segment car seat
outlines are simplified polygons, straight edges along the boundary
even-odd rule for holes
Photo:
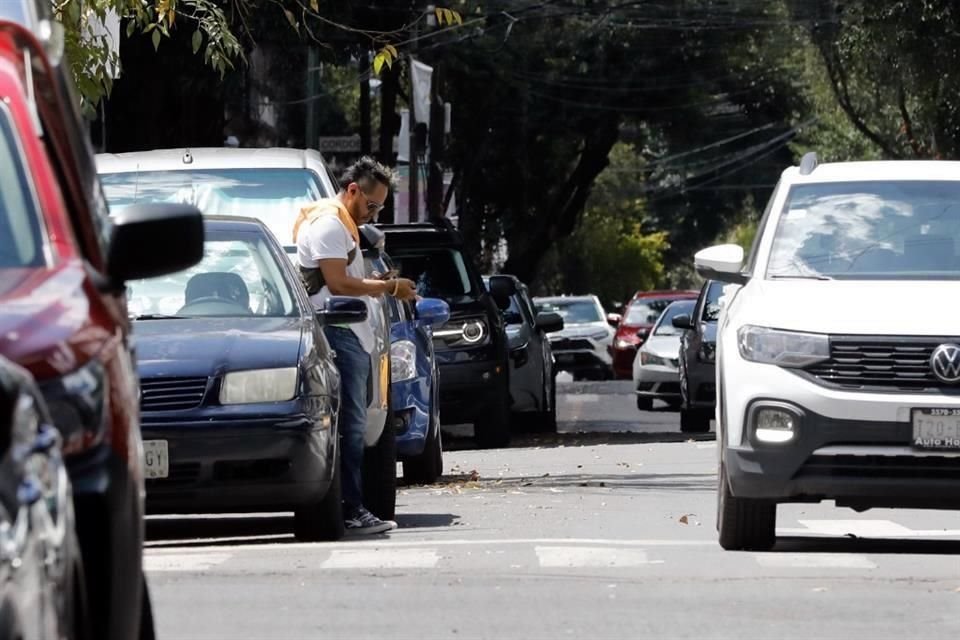
[[[194,275],[188,280],[185,291],[185,305],[202,298],[214,297],[234,302],[249,310],[250,298],[248,289],[244,281],[238,274],[227,272],[209,272]]]

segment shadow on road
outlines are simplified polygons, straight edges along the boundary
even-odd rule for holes
[[[548,434],[538,434],[516,433],[512,436],[510,448],[549,448],[604,445],[662,443],[678,443],[692,441],[712,441],[716,439],[716,433],[689,434],[673,432],[579,431]],[[444,449],[449,451],[478,449],[471,437],[444,432]]]
[[[899,539],[885,538],[862,538],[849,535],[845,537],[823,537],[779,536],[772,552],[809,553],[834,553],[841,554],[856,553],[861,554],[948,555],[960,555],[960,540],[947,540],[904,538]]]
[[[400,529],[429,528],[434,528],[447,527],[451,526],[460,519],[459,515],[443,513],[397,513],[395,519]]]
[[[198,546],[208,546],[214,542],[218,545],[259,544],[272,544],[294,541],[292,515],[279,514],[266,516],[259,515],[253,516],[236,515],[208,517],[200,516],[166,517],[162,519],[148,519],[146,525],[146,542],[153,548],[169,546],[183,547]]]

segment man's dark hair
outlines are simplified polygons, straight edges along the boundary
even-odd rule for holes
[[[339,181],[339,187],[342,192],[352,183],[356,183],[369,190],[377,181],[390,189],[396,188],[396,180],[392,170],[368,156],[364,156],[343,171]]]

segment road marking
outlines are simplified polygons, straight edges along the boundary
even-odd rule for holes
[[[208,570],[215,566],[220,565],[233,555],[228,553],[188,553],[180,552],[174,553],[153,551],[144,555],[144,569],[148,572],[171,572],[175,571],[190,572],[200,572]]]
[[[321,568],[328,569],[375,569],[420,568],[427,569],[435,567],[440,557],[434,549],[360,549],[354,550],[334,549],[329,558],[321,564]]]
[[[621,567],[634,567],[649,564],[661,564],[663,561],[649,561],[645,551],[634,549],[595,547],[561,546],[536,546],[535,549],[541,568],[565,568],[598,567],[616,568]]]
[[[912,536],[913,530],[889,520],[799,520],[799,523],[805,527],[811,532],[824,535],[839,536],[852,535],[865,538],[895,538]]]
[[[718,446],[716,442],[709,442],[707,443],[703,443],[695,445],[697,449],[714,449]]]
[[[830,568],[853,569],[874,569],[878,566],[869,560],[865,556],[852,554],[800,553],[768,553],[766,554],[757,554],[755,558],[759,565],[766,568]]]

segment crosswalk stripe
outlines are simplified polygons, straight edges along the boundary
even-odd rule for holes
[[[863,555],[849,554],[805,553],[769,553],[756,555],[756,560],[759,565],[766,568],[830,568],[853,569],[874,569],[878,566]]]
[[[603,547],[547,546],[536,546],[535,550],[541,567],[546,568],[614,567],[634,567],[649,564],[659,564],[663,561],[650,561],[644,550]]]
[[[320,565],[324,569],[385,569],[408,568],[431,568],[435,567],[440,558],[435,549],[423,549],[382,548],[378,549],[333,550],[329,558]]]
[[[144,556],[144,569],[148,572],[167,572],[176,571],[187,572],[194,571],[198,572],[208,570],[228,560],[233,555],[229,553],[149,553]]]

